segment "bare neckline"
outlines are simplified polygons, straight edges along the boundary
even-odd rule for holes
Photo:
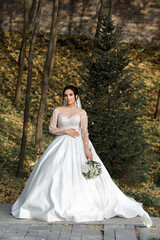
[[[70,117],[63,114],[58,111],[60,110],[57,110],[59,114],[60,115],[68,119],[72,118],[74,116],[79,116],[80,118],[80,115],[78,113],[76,114],[71,115]]]
[[[60,115],[68,119],[69,119],[75,116],[79,116],[80,118],[80,115],[78,114],[73,114],[72,116],[68,117],[65,115],[61,113],[58,114]]]

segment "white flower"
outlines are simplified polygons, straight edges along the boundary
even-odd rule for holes
[[[83,165],[81,168],[83,173],[88,173],[88,166],[87,165]]]
[[[102,170],[101,169],[100,163],[95,161],[88,160],[86,164],[81,166],[82,173],[86,179],[90,179],[95,177],[101,174]]]

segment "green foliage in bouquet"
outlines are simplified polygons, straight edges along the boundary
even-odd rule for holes
[[[102,172],[101,168],[101,164],[98,162],[91,160],[89,160],[85,163],[87,164],[82,165],[81,168],[83,176],[87,179],[95,178],[95,177],[100,175]]]
[[[113,178],[121,178],[123,175],[123,180],[129,182],[137,182],[145,179],[144,171],[145,173],[148,169],[149,155],[147,151],[148,145],[143,125],[145,121],[145,112],[144,108],[145,102],[145,95],[142,91],[146,89],[144,84],[136,84],[134,72],[129,66],[130,60],[130,53],[128,45],[121,40],[121,30],[117,29],[116,28],[107,11],[101,18],[99,36],[93,38],[94,47],[93,56],[87,59],[85,66],[88,70],[87,74],[84,74],[85,83],[84,87],[88,93],[85,104],[85,108],[89,116],[89,128],[90,138],[98,154],[111,174]]]

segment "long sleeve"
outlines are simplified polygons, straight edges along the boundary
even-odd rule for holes
[[[81,115],[81,134],[84,146],[84,150],[87,151],[89,150],[89,145],[88,130],[88,119],[87,114],[84,110],[83,113]]]
[[[56,127],[57,125],[58,116],[59,112],[57,109],[54,109],[54,110],[52,114],[49,127],[49,131],[51,134],[58,135],[63,135],[64,133],[64,129],[61,129]]]

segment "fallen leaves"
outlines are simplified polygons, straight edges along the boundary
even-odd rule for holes
[[[21,137],[23,124],[23,115],[27,74],[27,55],[25,61],[24,73],[22,87],[22,101],[20,106],[16,108],[13,103],[17,76],[18,63],[21,41],[21,33],[16,33],[12,34],[7,32],[1,32],[0,49],[0,81],[1,91],[0,96],[1,100],[1,122],[0,129],[1,131],[0,140],[2,144],[0,156],[0,202],[5,203],[11,203],[15,202],[21,193],[32,170],[40,156],[36,155],[34,148],[35,128],[41,92],[41,85],[44,63],[47,50],[49,37],[47,34],[43,36],[38,37],[36,42],[35,53],[33,64],[33,81],[31,93],[30,117],[28,131],[28,139],[24,169],[24,177],[20,179],[15,177],[21,141]],[[44,146],[46,148],[54,137],[48,134],[48,128],[49,122],[53,109],[59,105],[63,104],[62,93],[63,87],[67,84],[73,84],[81,87],[84,82],[80,74],[83,61],[87,56],[91,56],[91,45],[88,39],[78,37],[60,36],[57,46],[57,50],[55,66],[53,72],[52,78],[49,84],[45,117],[44,122],[44,132],[43,136]],[[148,95],[148,101],[146,107],[149,113],[153,116],[156,104],[160,73],[158,60],[160,55],[160,50],[153,50],[149,53],[141,49],[133,48],[131,57],[132,61],[130,64],[134,70],[137,76],[136,81],[145,82],[147,87]],[[133,186],[121,185],[121,189],[127,194],[139,201],[144,202],[145,209],[153,216],[159,216],[160,208],[157,203],[160,198],[160,189],[156,184],[160,167],[156,161],[151,161],[150,168],[150,174],[146,176],[148,180],[137,185]],[[155,141],[151,150],[159,149],[160,125],[151,118],[146,126]],[[84,90],[82,93],[82,102],[87,94]],[[29,45],[27,45],[27,54],[28,54]]]

